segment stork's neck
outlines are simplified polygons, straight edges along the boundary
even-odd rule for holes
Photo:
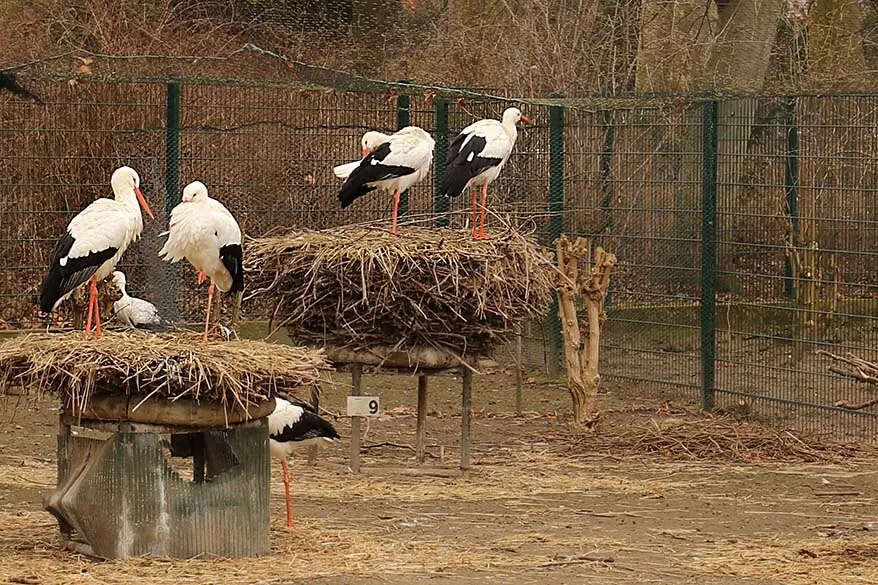
[[[127,187],[116,189],[114,189],[114,194],[115,200],[130,208],[139,208],[139,204],[133,188]]]
[[[502,123],[502,127],[507,134],[513,146],[517,139],[517,128],[516,123],[504,119]]]

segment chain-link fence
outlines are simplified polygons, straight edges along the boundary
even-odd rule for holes
[[[839,380],[813,351],[820,348],[875,357],[875,271],[878,231],[873,211],[878,180],[872,167],[878,142],[878,98],[871,96],[792,96],[715,100],[686,98],[567,99],[543,95],[515,102],[536,123],[522,131],[507,167],[489,190],[490,222],[506,221],[534,229],[546,245],[561,233],[587,236],[615,252],[621,261],[612,279],[601,372],[647,389],[672,387],[744,416],[782,418],[817,431],[870,438],[876,418],[834,408],[836,400],[865,400],[870,389]],[[0,233],[2,325],[12,329],[41,327],[35,297],[55,241],[70,218],[88,202],[109,192],[109,174],[121,163],[137,168],[158,221],[147,221],[142,241],[127,251],[120,268],[128,273],[130,293],[155,301],[166,315],[195,321],[204,311],[191,269],[164,265],[156,256],[168,215],[185,183],[199,179],[235,214],[247,236],[256,237],[287,226],[320,227],[388,219],[392,198],[374,194],[341,211],[332,166],[358,158],[360,136],[369,128],[389,132],[408,124],[420,125],[437,139],[431,176],[408,192],[401,209],[407,220],[462,227],[468,221],[469,200],[438,197],[445,151],[456,132],[479,117],[498,117],[509,102],[474,92],[435,91],[425,87],[388,84],[380,90],[338,91],[310,85],[256,84],[242,85],[179,81],[64,83],[54,80],[29,80],[42,105],[0,96]],[[561,340],[556,318],[524,326],[524,362],[535,367],[557,368]],[[266,317],[257,304],[243,307],[249,320]]]

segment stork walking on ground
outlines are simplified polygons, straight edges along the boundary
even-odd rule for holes
[[[100,198],[92,202],[71,220],[65,233],[56,244],[49,269],[43,280],[39,299],[41,310],[49,314],[78,287],[89,281],[89,298],[85,333],[89,334],[92,324],[96,324],[96,337],[102,336],[98,297],[97,284],[112,273],[117,263],[129,245],[139,237],[144,227],[140,207],[154,220],[153,214],[140,190],[140,177],[132,168],[125,166],[115,170],[110,181],[115,199]]]
[[[155,330],[164,328],[165,322],[161,317],[156,306],[145,300],[130,296],[127,292],[126,286],[127,280],[125,274],[120,271],[114,271],[112,277],[112,281],[121,294],[121,298],[115,301],[113,306],[115,319],[125,326],[141,329]]]
[[[530,124],[530,119],[523,115],[518,108],[510,107],[505,110],[502,117],[502,122],[494,119],[483,119],[464,128],[454,139],[449,146],[446,159],[446,168],[443,183],[443,193],[449,197],[456,197],[469,188],[481,187],[481,216],[478,222],[477,200],[478,192],[474,189],[472,193],[472,235],[476,238],[488,237],[485,231],[487,192],[488,185],[496,179],[511,154],[517,138],[517,123]]]
[[[291,402],[276,396],[276,407],[268,418],[270,452],[272,457],[280,459],[283,470],[286,503],[287,527],[293,528],[292,509],[290,495],[290,479],[288,466],[286,460],[295,450],[315,443],[320,444],[333,443],[340,439],[332,424],[318,415],[310,405],[299,401]]]
[[[215,287],[222,292],[237,293],[244,290],[242,235],[239,225],[227,208],[220,202],[209,197],[206,186],[198,180],[184,187],[181,203],[171,211],[169,230],[161,235],[168,235],[168,239],[158,254],[165,260],[174,263],[184,258],[198,271],[198,284],[203,283],[206,278],[210,277],[204,334],[204,341],[207,342],[210,323],[210,316]]]
[[[392,233],[397,235],[398,211],[401,193],[427,176],[432,159],[434,144],[433,138],[421,128],[414,126],[408,126],[389,136],[387,140],[370,151],[349,173],[339,192],[339,199],[343,210],[358,198],[376,189],[381,189],[394,193]]]

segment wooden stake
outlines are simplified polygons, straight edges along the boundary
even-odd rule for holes
[[[360,469],[360,440],[361,442],[360,429],[361,417],[353,416],[351,422],[351,442],[350,465],[353,472],[358,473]],[[352,364],[350,368],[352,380],[351,396],[361,396],[361,386],[362,366],[359,364]]]
[[[521,324],[519,323],[516,328],[515,343],[515,365],[516,363],[515,380],[516,385],[515,394],[515,414],[519,416],[522,414],[522,397],[523,375],[522,340],[522,333]]]
[[[416,447],[416,454],[417,462],[421,464],[425,462],[425,458],[426,454],[425,449],[426,421],[427,397],[427,376],[421,373],[418,377],[418,391],[417,414]]]
[[[471,414],[472,371],[468,368],[464,367],[462,370],[462,406],[461,429],[460,464],[461,471],[465,473],[469,470],[470,464],[470,436]]]
[[[310,389],[310,402],[315,411],[319,412],[319,397],[321,389],[319,383],[314,383]],[[314,444],[309,447],[307,455],[307,464],[310,466],[316,466],[318,451],[318,445]]]

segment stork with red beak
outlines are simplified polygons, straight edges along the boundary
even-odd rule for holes
[[[153,214],[140,190],[140,177],[134,169],[124,166],[115,170],[110,181],[115,199],[100,198],[92,202],[71,220],[65,233],[56,244],[49,269],[43,280],[39,299],[42,312],[50,313],[79,286],[89,282],[89,298],[85,333],[89,335],[93,322],[96,326],[96,336],[100,337],[102,333],[98,302],[97,284],[112,273],[117,263],[130,244],[139,238],[143,228],[141,208],[154,220]]]
[[[530,124],[531,120],[522,114],[518,108],[510,107],[505,110],[501,121],[490,119],[483,119],[464,128],[449,145],[446,160],[446,169],[443,182],[443,193],[449,197],[457,197],[467,189],[481,187],[481,216],[478,222],[477,203],[477,188],[472,191],[472,234],[474,238],[486,238],[485,228],[487,193],[487,186],[496,179],[511,154],[517,138],[517,123]]]
[[[383,144],[390,141],[390,136],[381,132],[375,131],[368,131],[361,137],[361,154],[362,158],[367,157],[373,151]],[[355,161],[333,167],[333,171],[337,178],[345,179],[360,165],[361,161]]]

